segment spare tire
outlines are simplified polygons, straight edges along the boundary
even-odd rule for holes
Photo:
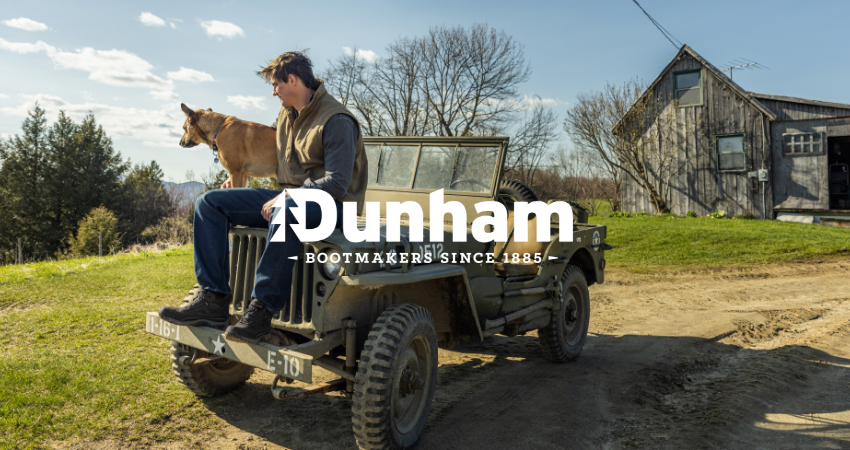
[[[500,183],[498,194],[504,203],[511,209],[513,209],[513,202],[528,202],[539,201],[537,195],[528,187],[518,181],[508,180],[502,180]]]

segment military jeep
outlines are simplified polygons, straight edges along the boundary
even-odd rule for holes
[[[535,194],[519,183],[501,180],[508,138],[475,138],[399,137],[365,139],[369,163],[369,185],[366,202],[380,202],[381,242],[349,242],[339,230],[323,241],[303,243],[295,265],[290,301],[272,320],[273,332],[268,341],[256,345],[226,340],[222,329],[174,325],[160,319],[156,312],[147,313],[145,331],[171,340],[172,366],[179,382],[199,396],[218,395],[241,386],[256,368],[277,374],[271,386],[273,396],[281,400],[340,390],[352,398],[353,431],[358,445],[364,449],[407,448],[416,442],[425,425],[437,381],[437,347],[449,348],[468,338],[480,339],[497,334],[513,336],[536,330],[544,357],[558,364],[578,358],[585,342],[590,314],[588,285],[604,281],[606,227],[586,224],[587,214],[575,209],[572,223],[560,223],[559,215],[551,215],[551,232],[544,242],[536,242],[536,216],[530,220],[528,243],[514,240],[513,203],[537,201]],[[250,302],[256,267],[268,240],[267,229],[231,228],[230,283],[233,295],[231,324],[236,322]],[[480,215],[474,205],[487,201],[501,202],[509,213],[507,242],[481,243],[472,238],[471,223]],[[459,202],[466,211],[466,242],[453,241],[453,215],[446,214],[442,240],[430,236],[429,193],[443,188],[446,202]],[[400,242],[387,242],[387,201],[419,203],[424,214],[424,242],[411,242],[408,235],[410,221],[402,220]],[[338,380],[313,385],[313,367],[333,372]],[[573,227],[573,242],[560,242],[557,236],[567,227]],[[294,388],[293,380],[311,384],[306,387]]]

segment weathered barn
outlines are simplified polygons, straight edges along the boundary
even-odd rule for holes
[[[798,216],[796,220],[816,222],[822,217],[850,215],[850,105],[747,92],[689,47],[684,45],[670,63],[649,86],[645,93],[671,99],[668,105],[679,124],[689,123],[698,125],[677,137],[679,171],[671,177],[667,203],[673,213],[683,215],[691,211],[703,216],[715,210],[724,210],[728,215],[751,214],[759,217]],[[646,191],[629,174],[623,174],[622,205],[625,212],[655,212]],[[761,169],[766,170],[766,181],[755,174]]]

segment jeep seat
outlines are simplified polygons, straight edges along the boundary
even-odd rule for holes
[[[503,277],[508,277],[528,275],[537,275],[539,265],[536,263],[522,263],[522,257],[525,253],[529,253],[532,260],[533,261],[535,252],[544,255],[550,242],[537,242],[537,216],[528,221],[528,242],[516,242],[513,236],[509,235],[514,228],[514,213],[509,211],[508,220],[509,240],[507,243],[501,242],[497,242],[494,247],[493,255],[497,258],[503,247],[507,246],[505,253],[512,259],[514,252],[520,255],[520,263],[504,263],[505,258],[504,254],[501,259],[494,264],[496,275]]]

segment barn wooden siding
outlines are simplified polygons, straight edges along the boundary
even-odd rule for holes
[[[773,144],[772,156],[774,169],[772,174],[775,193],[774,207],[778,209],[801,210],[829,210],[829,200],[827,141],[828,136],[850,136],[850,118],[828,118],[836,116],[850,116],[850,110],[827,108],[809,105],[813,107],[805,114],[798,114],[794,117],[804,117],[810,120],[798,120],[774,122],[771,129]],[[787,133],[820,133],[823,137],[822,147],[823,151],[819,154],[805,154],[785,155],[782,136]],[[777,102],[775,114],[799,106],[793,103]]]
[[[770,147],[769,123],[764,114],[724,82],[719,79],[699,61],[687,53],[682,53],[679,58],[657,83],[655,89],[656,95],[662,95],[666,98],[675,98],[674,77],[675,72],[702,68],[703,92],[703,106],[679,108],[672,104],[666,107],[675,109],[679,122],[701,123],[701,130],[679,138],[686,140],[678,156],[680,162],[688,162],[680,173],[672,179],[668,204],[673,214],[684,215],[691,210],[702,217],[717,209],[722,209],[732,216],[747,213],[761,217],[764,206],[760,183],[748,177],[746,172],[769,167],[772,162],[767,152]],[[714,139],[716,134],[746,133],[745,141],[747,161],[747,171],[738,173],[718,173],[716,169]],[[622,178],[623,211],[655,213],[646,191],[634,180],[625,173]],[[773,218],[771,183],[765,183],[767,203],[767,218]]]

